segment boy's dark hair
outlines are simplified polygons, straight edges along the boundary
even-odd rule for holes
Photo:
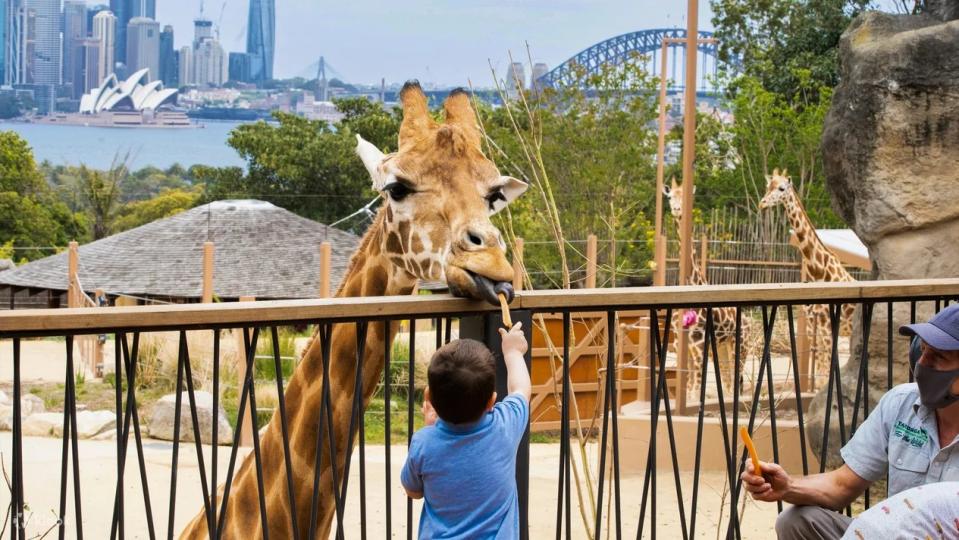
[[[478,420],[484,412],[487,404],[495,389],[496,372],[493,354],[483,343],[470,339],[460,339],[453,341],[437,350],[432,357],[428,370],[428,381],[430,393],[430,400],[439,417],[445,421],[454,424],[468,423]]]

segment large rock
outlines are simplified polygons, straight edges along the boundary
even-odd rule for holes
[[[22,427],[22,434],[25,436],[51,436],[55,430],[61,430],[63,422],[63,413],[39,413],[30,416],[23,420]]]
[[[43,400],[37,396],[32,394],[21,395],[21,418],[26,418],[33,414],[45,412],[45,408]],[[8,431],[12,430],[13,422],[13,408],[12,401],[8,398],[6,403],[0,402],[0,431]]]
[[[164,440],[174,440],[176,394],[170,394],[161,398],[154,406],[151,416],[148,429],[151,437]],[[197,391],[195,397],[201,442],[208,445],[212,440],[212,393]],[[188,392],[183,392],[181,396],[180,441],[194,441],[194,436],[189,398]],[[220,405],[217,417],[218,440],[219,444],[231,444],[233,436],[233,431]]]
[[[844,33],[840,43],[841,81],[826,119],[822,144],[827,185],[832,195],[833,206],[869,248],[875,279],[951,277],[959,276],[959,249],[955,240],[959,235],[959,104],[959,20],[959,0],[941,0],[928,2],[929,14],[917,16],[868,13],[858,17]],[[869,403],[873,407],[887,387],[887,313],[885,304],[878,304],[873,317],[869,347]],[[856,393],[862,345],[860,320],[856,320],[851,345],[851,355],[841,378],[847,425],[852,417],[851,405]],[[814,448],[820,448],[826,397],[821,394],[813,401],[809,415],[809,434]],[[907,339],[893,335],[894,382],[907,380]],[[839,430],[835,422],[838,412],[834,400],[830,433],[830,466],[838,462]],[[908,305],[895,305],[893,312],[893,332],[911,319]],[[931,316],[934,307],[924,302],[918,306],[917,319],[923,320]]]
[[[80,411],[76,413],[77,428],[76,430],[77,434],[80,439],[88,439],[93,438],[103,432],[116,429],[116,416],[113,412],[103,410],[101,411]],[[62,437],[62,422],[54,427],[53,435],[57,437]]]

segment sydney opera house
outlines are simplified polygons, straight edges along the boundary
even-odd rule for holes
[[[121,83],[114,74],[109,75],[99,86],[82,96],[80,104],[80,114],[94,115],[105,112],[126,111],[155,111],[165,105],[174,105],[178,89],[164,89],[162,81],[157,80],[144,84],[143,80],[148,79],[149,69],[141,69]]]

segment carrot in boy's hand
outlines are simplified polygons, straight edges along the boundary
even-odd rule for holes
[[[498,296],[500,303],[502,318],[504,325],[507,329],[511,329],[513,325],[510,314],[509,305],[506,295],[504,293],[500,293],[496,296]]]
[[[744,444],[750,455],[754,469],[754,474],[761,476],[762,474],[762,470],[756,449],[746,427],[742,426],[740,428],[740,435],[744,443]]]

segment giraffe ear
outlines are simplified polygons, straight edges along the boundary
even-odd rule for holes
[[[504,199],[494,200],[492,206],[491,215],[497,213],[510,204],[514,200],[523,194],[529,188],[527,183],[509,176],[500,176],[500,183]]]
[[[356,134],[357,144],[356,151],[367,170],[372,180],[373,189],[379,191],[385,184],[386,179],[384,174],[380,169],[380,165],[383,161],[384,155],[376,146],[362,138],[359,134]]]

